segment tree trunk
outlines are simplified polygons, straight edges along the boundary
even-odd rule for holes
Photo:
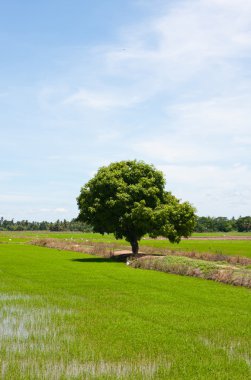
[[[132,247],[132,253],[134,254],[138,254],[139,248],[138,241],[136,240],[134,240],[130,242]]]

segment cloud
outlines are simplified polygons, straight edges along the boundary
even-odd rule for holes
[[[61,207],[62,208],[58,207],[60,208],[41,208],[33,210],[30,211],[35,213],[37,212],[42,213],[66,213],[69,211],[65,208]]]
[[[9,112],[2,112],[2,118],[15,116],[16,132],[10,136],[8,127],[4,129],[2,139],[6,149],[15,134],[15,146],[9,148],[18,159],[18,167],[25,167],[26,178],[32,178],[34,191],[50,193],[46,200],[41,196],[35,211],[35,200],[5,191],[2,200],[10,210],[14,202],[33,203],[34,216],[43,207],[45,217],[50,214],[55,217],[55,207],[60,218],[65,199],[72,197],[72,204],[66,210],[73,210],[76,194],[81,184],[101,165],[120,160],[134,158],[143,159],[165,169],[171,190],[184,199],[188,198],[204,212],[241,213],[249,195],[247,188],[251,188],[250,166],[251,122],[250,114],[251,94],[250,66],[251,44],[251,2],[247,0],[196,0],[158,1],[158,8],[155,2],[142,0],[142,6],[147,3],[149,17],[142,22],[124,27],[114,33],[116,43],[73,49],[68,46],[56,51],[59,64],[57,72],[47,71],[43,66],[43,76],[47,81],[28,89],[22,88],[8,98]],[[69,192],[62,193],[62,183],[66,184]],[[3,119],[2,124],[8,126],[9,120]],[[35,168],[40,178],[34,179]],[[52,184],[48,178],[58,178]],[[6,180],[8,176],[0,175],[0,179]],[[24,152],[30,159],[23,160]],[[20,182],[22,190],[27,185]],[[47,185],[40,186],[43,180]]]
[[[18,202],[22,203],[23,202],[28,202],[28,201],[32,202],[32,201],[34,202],[38,200],[38,198],[31,195],[17,194],[0,194],[0,201],[3,202]]]
[[[154,75],[154,79],[158,81],[159,88],[163,88],[167,81],[181,82],[202,71],[208,70],[216,64],[220,65],[216,69],[223,71],[223,66],[229,66],[229,58],[238,58],[242,55],[247,56],[247,48],[251,46],[251,36],[250,25],[251,7],[247,2],[227,1],[193,0],[185,2],[179,2],[167,8],[165,14],[150,21],[144,26],[139,26],[133,34],[130,29],[124,32],[124,45],[128,47],[123,53],[116,48],[107,52],[107,61],[112,68],[120,72],[124,71],[128,76],[139,69],[138,76],[148,73]],[[234,61],[230,66],[234,67]]]
[[[161,137],[148,140],[141,139],[143,140],[132,144],[134,151],[142,155],[148,159],[153,159],[156,161],[160,161],[168,163],[179,163],[190,162],[206,161],[214,159],[215,160],[219,159],[219,156],[213,157],[211,153],[206,151],[205,147],[197,145],[196,141],[192,142],[192,141],[189,142],[183,139],[171,135],[167,136],[161,136]]]
[[[53,211],[60,213],[66,213],[68,210],[62,207],[61,208],[57,208],[54,210]]]
[[[245,141],[250,135],[249,111],[251,82],[247,78],[244,61],[251,55],[251,30],[250,26],[251,8],[248,1],[191,0],[186,2],[178,1],[161,8],[158,15],[141,24],[122,29],[119,44],[95,47],[89,51],[90,59],[89,65],[85,63],[82,81],[88,83],[83,86],[79,83],[77,89],[70,84],[62,85],[63,95],[56,95],[60,105],[68,111],[76,108],[84,112],[102,111],[111,116],[113,111],[122,112],[137,110],[141,106],[145,107],[139,124],[147,124],[147,114],[155,113],[158,122],[163,126],[160,139],[162,143],[156,143],[152,136],[146,141],[136,144],[140,151],[152,150],[151,158],[159,157],[164,150],[165,140],[173,141],[167,145],[170,159],[174,159],[181,154],[189,160],[202,156],[201,151],[205,149],[202,139],[218,136],[222,139],[227,138],[237,141],[240,133],[245,134]],[[108,120],[111,136],[120,136],[123,129],[131,127],[129,123],[122,121],[125,115],[121,114],[121,122],[113,127]],[[90,118],[93,130],[98,130],[97,123]],[[53,92],[50,88],[45,91],[45,96],[53,96]],[[222,152],[215,152],[214,160],[222,156]],[[151,149],[148,145],[152,141],[155,146]],[[203,156],[210,156],[209,149]],[[169,129],[175,136],[166,133]],[[185,137],[188,147],[182,142]],[[181,129],[183,130],[182,134],[175,133]],[[188,135],[193,135],[193,143]],[[109,141],[115,143],[115,138]]]
[[[251,169],[246,165],[241,165],[237,164],[223,168],[215,165],[199,165],[195,166],[185,165],[158,165],[158,169],[162,170],[165,174],[167,181],[167,189],[174,191],[175,195],[184,200],[188,200],[196,206],[199,215],[212,215],[216,216],[223,215],[230,217],[234,215],[244,215],[248,214],[251,207],[251,188],[247,187],[247,183],[251,183]]]
[[[115,139],[108,139],[107,144],[117,144],[121,135],[120,130],[130,127],[130,120],[138,119],[139,131],[123,147],[131,155],[147,160],[165,168],[171,188],[186,199],[186,191],[193,202],[202,210],[208,209],[210,198],[213,212],[218,210],[226,214],[239,202],[240,210],[247,200],[246,190],[251,184],[249,151],[251,138],[250,112],[251,96],[251,84],[248,65],[251,53],[251,2],[244,0],[190,0],[173,2],[161,8],[159,14],[143,23],[123,29],[119,44],[96,47],[92,51],[92,64],[96,69],[87,71],[95,84],[71,89],[63,104],[68,107],[77,106],[92,110],[110,111],[114,109],[136,111],[129,120],[123,121],[124,114],[120,113],[121,121],[118,128],[110,129],[104,126],[107,135],[115,136]],[[154,128],[150,126],[149,119],[154,121]],[[138,107],[143,107],[138,115]]]
[[[224,135],[226,138],[228,135],[243,134],[243,133],[251,135],[250,107],[251,99],[251,94],[242,94],[229,97],[230,96],[222,96],[203,101],[204,100],[199,100],[175,105],[167,108],[167,112],[175,121],[178,128],[187,129],[191,133],[195,133],[201,135],[208,135],[212,134],[216,136]]]
[[[75,93],[64,100],[64,104],[68,105],[72,105],[83,106],[93,109],[98,109],[104,110],[114,108],[128,108],[133,106],[142,101],[141,97],[137,95],[133,95],[129,96],[125,94],[118,93],[116,89],[113,93],[111,90],[106,92],[98,91],[94,91],[82,89]]]
[[[55,201],[49,196],[45,196],[38,194],[39,195],[30,194],[14,193],[10,193],[6,194],[2,193],[1,195],[0,193],[0,202],[2,202],[1,206],[0,204],[1,209],[5,208],[5,209],[9,207],[10,208],[22,205],[39,204],[47,204],[52,201]],[[63,212],[64,209],[60,208],[54,210],[57,210],[55,211]],[[42,209],[46,210],[48,208],[44,207],[40,209]]]
[[[83,59],[84,63],[81,71],[81,60],[78,55],[79,67],[76,62],[76,69],[71,71],[71,75],[67,84],[63,78],[58,86],[46,86],[41,93],[41,105],[44,99],[49,97],[50,101],[45,104],[52,104],[51,97],[56,96],[60,104],[67,107],[82,107],[92,110],[98,110],[127,109],[149,101],[160,94],[168,99],[182,96],[207,98],[209,96],[220,96],[235,92],[243,84],[247,83],[247,79],[241,70],[241,59],[250,57],[251,51],[251,30],[250,26],[251,8],[246,1],[231,1],[191,0],[186,2],[178,1],[164,7],[160,7],[159,15],[141,24],[124,28],[118,44],[95,47],[89,50],[89,62],[86,58],[86,50]],[[251,89],[249,83],[247,90]],[[74,77],[74,71],[78,74]]]
[[[174,181],[179,184],[186,185],[194,186],[198,188],[203,187],[212,188],[210,189],[219,188],[224,189],[241,187],[245,188],[247,179],[251,182],[251,169],[247,165],[237,164],[225,167],[221,167],[214,165],[203,165],[199,164],[194,166],[186,165],[158,165],[158,168],[164,172],[169,180]]]
[[[166,107],[166,119],[163,123],[162,131],[160,136],[150,137],[142,137],[131,144],[134,151],[140,153],[149,159],[160,160],[167,163],[178,164],[188,163],[193,164],[203,163],[205,164],[216,163],[220,166],[233,163],[239,160],[243,162],[250,162],[251,123],[250,116],[251,95],[241,96],[211,98],[211,99],[203,101],[199,100],[192,102],[178,104]]]

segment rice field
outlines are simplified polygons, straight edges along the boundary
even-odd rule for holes
[[[146,240],[148,239],[140,241],[142,246],[151,246],[156,248],[163,248],[170,249],[176,251],[202,252],[206,252],[216,254],[231,255],[238,256],[242,256],[251,258],[251,240],[196,240],[191,240],[187,239],[183,240],[178,244],[172,244],[168,241],[164,240]]]
[[[184,239],[178,244],[173,244],[166,240],[162,240],[150,239],[146,237],[140,241],[140,246],[146,246],[158,248],[164,248],[176,251],[205,252],[217,254],[230,255],[249,257],[251,258],[251,240],[213,240],[214,235],[217,239],[220,235],[212,234],[205,236],[205,234],[195,234],[194,237],[210,237],[210,240],[205,239],[201,240],[194,240]],[[0,242],[9,243],[17,242],[18,243],[23,243],[42,238],[52,238],[85,241],[111,243],[121,245],[129,245],[125,240],[116,240],[113,235],[101,235],[96,233],[62,232],[33,232],[25,231],[23,232],[0,232]],[[238,233],[237,237],[251,237],[250,233]]]
[[[122,263],[81,253],[38,247],[27,244],[23,241],[8,240],[0,245],[0,378],[9,380],[18,379],[195,379],[251,379],[251,290],[205,280],[152,271],[136,270]]]

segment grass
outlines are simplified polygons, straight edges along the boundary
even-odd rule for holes
[[[181,256],[144,256],[130,261],[130,265],[135,268],[147,269],[188,276],[192,276],[234,285],[239,286],[244,286],[251,289],[251,271],[248,267],[240,265],[231,265],[228,263],[219,261],[215,262]]]
[[[128,246],[124,245],[87,240],[87,241],[77,240],[44,238],[42,239],[35,239],[29,244],[50,248],[55,248],[61,250],[68,250],[77,252],[88,253],[104,257],[109,257],[121,255],[121,250],[128,255],[131,251]],[[155,248],[151,246],[141,246],[141,254],[163,256],[182,256],[195,259],[210,261],[226,262],[232,265],[242,265],[251,267],[251,258],[242,256],[217,254],[212,253],[189,251],[178,251],[162,248]]]
[[[84,240],[103,241],[109,243],[117,242],[116,241],[113,234],[109,234],[103,235],[96,233],[69,232],[60,232],[38,231],[15,231],[17,232],[9,231],[0,231],[0,242],[26,242],[32,240],[36,238],[48,238],[65,239]]]
[[[30,379],[173,379],[217,379],[222,380],[237,379],[251,379],[251,326],[250,321],[251,299],[250,290],[198,279],[151,271],[135,270],[121,263],[80,253],[63,251],[22,244],[16,244],[12,242],[0,245],[0,378],[9,380]]]
[[[176,251],[202,252],[206,252],[210,253],[228,255],[243,256],[251,258],[251,240],[183,240],[178,244],[172,244],[168,241],[164,240],[142,240],[141,246],[148,246],[158,248],[164,248]]]
[[[208,232],[198,233],[196,232],[191,235],[194,237],[203,237],[201,236],[208,237],[217,237],[234,236],[242,236],[246,237],[247,236],[251,236],[251,232],[243,232],[231,231],[229,232]]]
[[[141,248],[141,254],[134,256],[124,247],[115,244],[100,242],[90,242],[60,239],[44,238],[46,239],[37,239],[31,243],[37,246],[57,249],[66,251],[69,250],[74,252],[89,253],[96,256],[100,256],[118,261],[123,261],[135,268],[155,270],[182,275],[197,277],[229,284],[251,288],[251,258],[240,256],[230,256],[219,254],[192,252],[179,252],[158,248],[157,253],[155,248],[151,247],[147,247]]]
[[[166,240],[157,240],[144,238],[140,242],[140,246],[144,247],[145,246],[157,248],[166,248],[175,251],[206,252],[227,255],[243,256],[251,258],[251,240],[183,240],[178,244],[172,244]],[[10,243],[15,242],[24,243],[28,241],[34,240],[34,238],[46,238],[69,239],[84,241],[88,240],[92,241],[110,243],[124,245],[129,245],[125,240],[115,240],[113,235],[103,235],[91,233],[65,232],[60,233],[50,232],[33,232],[26,231],[22,232],[0,232],[0,242]],[[249,236],[246,233],[239,236]]]

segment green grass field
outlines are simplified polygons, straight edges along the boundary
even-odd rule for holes
[[[172,244],[168,241],[164,240],[142,240],[140,244],[143,246],[152,246],[158,248],[166,248],[177,251],[187,251],[217,253],[219,254],[232,255],[251,257],[251,240],[183,240],[178,244]]]
[[[172,244],[166,240],[155,240],[146,238],[140,241],[140,246],[149,246],[159,248],[165,248],[177,251],[181,250],[182,251],[207,252],[229,255],[233,255],[251,257],[251,240],[183,240],[178,244]],[[88,240],[100,242],[113,243],[128,245],[128,243],[123,240],[115,240],[113,235],[103,235],[91,233],[65,232],[58,233],[54,232],[29,232],[25,231],[23,232],[0,232],[0,242],[10,243],[15,242],[23,243],[38,238],[54,238],[65,239]],[[239,236],[250,236],[250,234],[239,234]],[[212,233],[208,237],[214,236]],[[200,235],[195,236],[204,236],[204,234]]]
[[[124,264],[93,256],[38,247],[8,240],[8,244],[0,244],[0,353],[0,378],[5,379],[170,379],[227,379],[251,379],[251,325],[250,321],[251,301],[250,290],[204,280],[130,268]]]

